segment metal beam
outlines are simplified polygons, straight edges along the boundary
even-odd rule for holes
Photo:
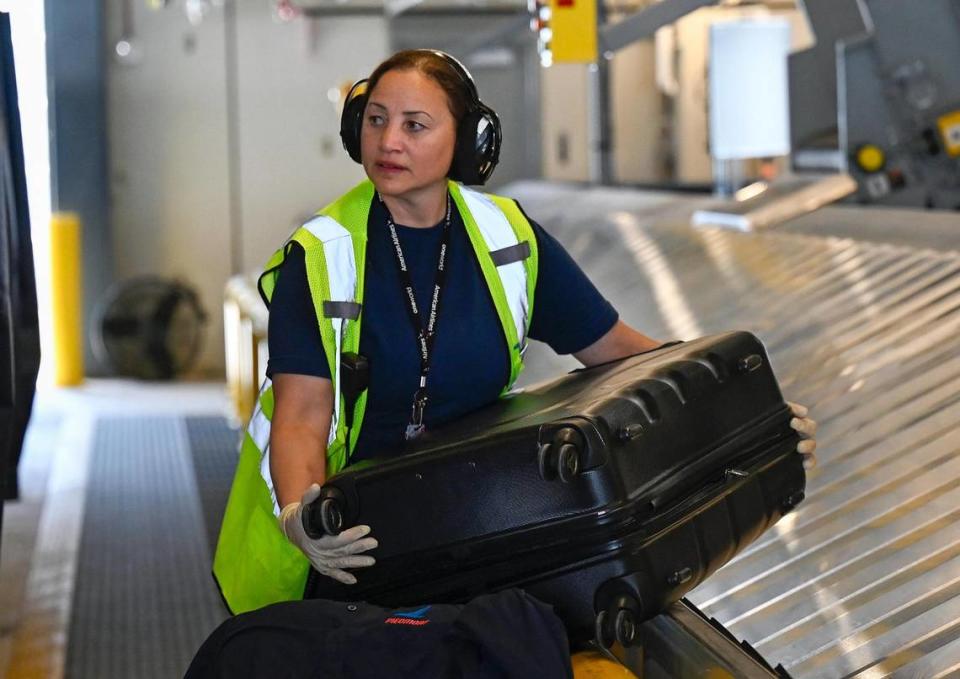
[[[716,4],[718,0],[664,0],[640,11],[617,23],[604,26],[599,32],[599,44],[601,53],[614,52],[640,40],[652,37],[659,28],[669,24],[701,7]]]
[[[506,43],[516,35],[530,30],[530,15],[524,10],[508,17],[487,29],[481,31],[464,39],[444,45],[445,51],[460,54],[467,57],[474,52],[482,49],[496,46]]]

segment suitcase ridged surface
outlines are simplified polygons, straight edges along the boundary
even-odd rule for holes
[[[312,578],[307,595],[338,599],[362,599],[390,605],[466,599],[485,591],[520,585],[556,606],[573,633],[584,634],[608,599],[628,595],[639,602],[638,616],[653,615],[711,574],[802,498],[804,477],[789,413],[759,340],[747,333],[731,333],[680,344],[601,366],[585,369],[513,396],[434,433],[418,452],[372,467],[331,477],[314,509],[331,497],[347,526],[366,522],[379,541],[376,566],[357,572],[360,584],[347,588],[325,578]],[[320,512],[306,512],[316,522]]]

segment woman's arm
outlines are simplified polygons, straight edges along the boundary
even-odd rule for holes
[[[598,340],[584,349],[573,354],[575,358],[587,367],[604,363],[636,354],[656,348],[663,343],[650,338],[631,327],[619,319],[611,329]]]
[[[354,526],[335,536],[329,535],[313,538],[306,534],[303,518],[304,506],[319,497],[325,477],[327,444],[333,405],[333,392],[331,379],[295,374],[274,374],[275,409],[271,432],[270,470],[281,511],[279,518],[280,528],[287,539],[301,550],[318,572],[348,585],[357,583],[356,576],[345,569],[373,566],[375,558],[362,553],[378,547],[377,540],[370,536],[370,527],[366,525]]]
[[[275,409],[271,425],[270,447],[270,470],[280,507],[299,501],[308,487],[314,483],[322,485],[325,479],[327,445],[333,410],[333,392],[331,380],[321,377],[293,374],[276,374],[273,378]]]

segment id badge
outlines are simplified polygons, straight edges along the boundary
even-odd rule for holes
[[[408,424],[405,431],[405,438],[408,442],[414,440],[418,438],[422,435],[426,428],[423,424]]]
[[[411,421],[407,426],[405,432],[405,438],[408,442],[414,440],[421,436],[425,430],[425,425],[423,424],[425,407],[427,402],[427,397],[425,391],[425,378],[421,377],[421,387],[415,395],[412,407],[411,417]]]

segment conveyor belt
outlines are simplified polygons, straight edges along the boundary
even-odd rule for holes
[[[523,182],[507,187],[529,213],[562,241],[629,323],[658,338],[687,338],[732,329],[751,329],[765,341],[787,398],[809,405],[819,424],[819,466],[809,474],[807,499],[800,507],[689,596],[696,605],[750,643],[773,665],[781,663],[796,677],[887,676],[943,676],[960,672],[960,313],[960,223],[945,231],[939,214],[929,230],[920,212],[894,230],[881,209],[844,210],[843,238],[830,236],[829,218],[816,225],[816,214],[804,218],[808,235],[788,227],[755,234],[689,227],[688,214],[708,201],[657,194]],[[529,382],[571,365],[533,349]],[[878,242],[869,225],[882,220],[893,244]]]

